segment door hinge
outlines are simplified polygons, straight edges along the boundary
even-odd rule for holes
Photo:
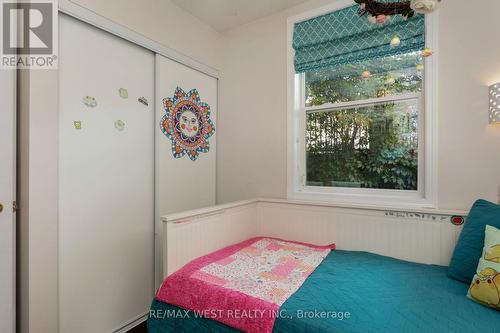
[[[12,208],[13,206],[13,213],[16,213],[19,209],[17,202],[18,201],[13,201]]]

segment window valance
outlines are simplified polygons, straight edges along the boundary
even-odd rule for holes
[[[365,16],[357,16],[358,5],[354,5],[340,10],[295,24],[294,28],[293,45],[295,52],[295,69],[297,73],[310,71],[328,67],[338,67],[391,56],[413,52],[422,50],[425,46],[425,16],[419,14],[406,20],[399,16],[394,16],[384,24],[371,24]],[[400,45],[395,47],[390,45],[392,40],[397,35],[401,41]]]

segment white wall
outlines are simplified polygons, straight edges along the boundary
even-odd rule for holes
[[[219,126],[218,195],[219,203],[256,197],[286,198],[286,49],[286,18],[332,2],[314,0],[229,31],[223,36],[222,71]],[[500,3],[496,0],[482,0],[481,5],[481,15],[471,15],[477,5],[469,1],[443,1],[439,10],[440,20],[439,47],[436,51],[439,56],[439,95],[438,124],[439,142],[438,207],[444,209],[468,209],[473,201],[480,197],[497,202],[500,182],[500,126],[488,126],[487,85],[500,80],[500,44],[496,43],[498,21],[497,14],[500,9]]]
[[[500,81],[500,45],[498,41],[500,1],[495,0],[482,0],[480,3],[481,15],[471,15],[478,6],[478,2],[464,1],[443,1],[440,14],[439,57],[440,95],[439,112],[439,206],[446,208],[467,208],[475,198],[481,197],[494,201],[498,201],[500,181],[500,125],[488,126],[488,85]]]
[[[222,40],[220,94],[219,131],[218,180],[217,184],[218,202],[222,203],[259,197],[286,198],[286,170],[287,144],[286,140],[287,76],[287,17],[329,4],[331,0],[313,0],[240,27],[228,31],[223,35]]]
[[[219,68],[219,49],[218,45],[220,35],[212,28],[198,19],[177,6],[169,0],[71,0],[75,3],[129,28],[161,44],[165,45],[198,61],[215,68]]]

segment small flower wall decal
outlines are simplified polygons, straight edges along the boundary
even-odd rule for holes
[[[210,107],[207,103],[201,102],[199,93],[195,88],[186,93],[182,88],[177,87],[173,98],[165,98],[162,103],[166,114],[161,119],[160,126],[161,130],[172,143],[172,153],[175,158],[180,158],[186,154],[192,161],[196,161],[200,153],[205,153],[209,152],[209,139],[215,132],[215,128],[211,118]]]

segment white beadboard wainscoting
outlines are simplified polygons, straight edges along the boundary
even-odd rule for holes
[[[319,244],[336,243],[339,250],[366,251],[409,261],[447,266],[462,227],[451,223],[451,216],[466,216],[468,212],[458,211],[445,211],[433,209],[412,209],[408,210],[350,205],[338,205],[271,199],[255,199],[170,215],[163,217],[162,245],[163,249],[163,275],[167,276],[195,258],[252,237],[266,236]]]
[[[173,273],[191,260],[219,249],[258,235],[259,228],[258,202],[253,200],[186,212],[163,217],[162,244],[162,251],[163,277]]]

